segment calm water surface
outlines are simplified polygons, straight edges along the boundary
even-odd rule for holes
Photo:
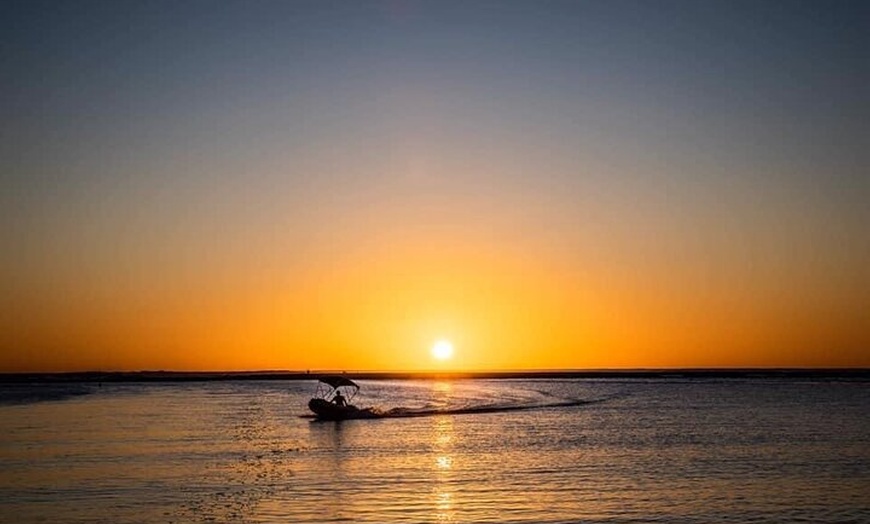
[[[318,422],[303,417],[314,382],[229,382],[92,385],[0,386],[0,523],[68,522],[157,523],[176,522],[734,522],[870,522],[870,383],[861,380],[735,379],[674,379],[363,381],[358,406],[401,407],[434,414],[415,418]],[[481,407],[494,412],[446,416],[438,411]],[[545,407],[567,400],[587,401],[574,407]],[[499,412],[498,408],[528,408]]]

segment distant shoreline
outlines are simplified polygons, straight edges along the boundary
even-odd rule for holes
[[[74,372],[52,373],[0,373],[0,383],[87,382],[197,382],[239,380],[316,380],[319,376],[340,374],[356,380],[416,380],[461,379],[518,379],[637,378],[664,379],[687,378],[841,378],[870,380],[870,368],[844,369],[822,368],[818,369],[804,368],[745,368],[741,369],[650,369],[628,370],[561,370],[515,371],[459,372],[450,371],[394,372],[374,372],[370,371],[350,372],[321,370],[313,371],[249,371],[207,372],[169,371]]]

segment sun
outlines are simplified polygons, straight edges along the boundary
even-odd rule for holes
[[[434,359],[443,361],[451,358],[454,350],[451,342],[445,339],[441,339],[434,343],[431,349],[431,353]]]

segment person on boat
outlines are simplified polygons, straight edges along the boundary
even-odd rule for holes
[[[345,407],[347,404],[345,397],[342,395],[340,391],[337,391],[333,399],[333,401],[336,405],[341,407]]]

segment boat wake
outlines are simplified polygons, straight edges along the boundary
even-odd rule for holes
[[[380,418],[402,418],[444,415],[480,414],[555,408],[581,406],[601,402],[607,399],[572,399],[556,402],[527,405],[487,405],[450,408],[422,409],[397,407],[378,414]]]
[[[397,407],[385,410],[375,407],[361,409],[352,416],[346,417],[353,419],[376,419],[421,417],[451,415],[479,414],[502,413],[507,412],[574,407],[600,403],[611,399],[611,396],[592,399],[566,399],[547,403],[512,405],[482,405],[474,406],[434,408],[421,408]],[[316,419],[316,415],[301,415],[302,418]]]

